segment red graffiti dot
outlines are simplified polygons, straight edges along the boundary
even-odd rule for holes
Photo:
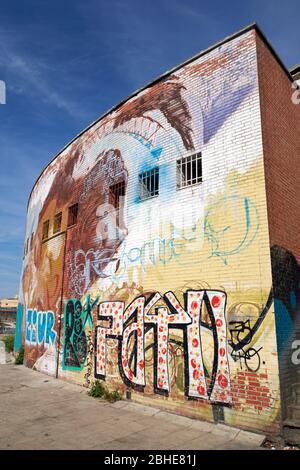
[[[176,309],[179,309],[180,307],[179,303],[178,305],[177,303],[175,306]]]
[[[166,348],[162,348],[162,354],[165,355],[167,351]]]
[[[220,356],[224,357],[225,355],[225,349],[224,348],[220,348],[219,352],[220,354]]]
[[[192,310],[196,310],[198,306],[198,302],[194,301],[191,303],[191,308]]]
[[[216,325],[217,327],[221,327],[223,323],[221,319],[217,319],[216,321]]]
[[[196,360],[195,359],[191,359],[191,364],[193,368],[196,368],[197,364],[196,365]]]
[[[163,388],[164,383],[159,377],[158,382],[158,386],[159,388]]]
[[[197,388],[197,390],[199,394],[199,395],[204,396],[205,396],[205,388],[201,385],[200,384]]]
[[[126,360],[123,361],[123,366],[126,368],[128,364],[128,361]]]
[[[129,371],[129,375],[128,373],[130,381],[132,381],[133,377],[133,373],[130,369]]]
[[[197,380],[199,377],[199,372],[196,368],[193,372],[193,376],[194,380]]]
[[[142,336],[142,331],[139,327],[137,330],[139,338],[140,337]]]
[[[144,362],[145,361],[141,360],[140,359],[139,364],[140,369],[142,369],[143,371],[144,367]]]
[[[160,326],[159,329],[160,332],[163,332],[164,330],[163,326]]]
[[[225,375],[221,374],[218,377],[218,382],[220,386],[220,387],[225,388],[228,386],[228,381]]]
[[[211,302],[213,307],[215,308],[219,307],[221,302],[220,297],[216,296],[214,296],[213,295],[212,300]]]
[[[161,365],[164,361],[162,357],[159,357],[159,362]]]
[[[195,348],[199,346],[198,345],[199,343],[197,338],[194,338],[192,341],[193,348],[194,346]]]
[[[163,335],[162,339],[164,340],[162,341],[166,341],[167,338],[166,335]]]

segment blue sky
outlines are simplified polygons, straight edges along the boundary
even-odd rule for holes
[[[32,186],[43,168],[58,151],[79,132],[109,108],[140,87],[162,73],[253,21],[257,21],[288,68],[300,61],[300,14],[299,3],[295,1],[250,1],[142,0],[40,0],[14,1],[0,0],[0,79],[5,81],[7,89],[7,103],[0,107],[0,297],[15,295],[18,291],[23,249],[27,199]]]

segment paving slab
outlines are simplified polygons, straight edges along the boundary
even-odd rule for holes
[[[17,366],[11,363],[0,365],[0,449],[63,449],[146,450],[163,450],[248,449],[259,449],[266,436],[220,424],[216,424],[176,415],[156,408],[124,400],[111,404],[103,400],[89,397],[85,388],[37,372],[22,366]]]

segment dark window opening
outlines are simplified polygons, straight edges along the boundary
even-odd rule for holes
[[[110,186],[109,191],[109,203],[117,209],[121,208],[120,207],[120,198],[125,196],[125,180]]]
[[[48,238],[49,234],[49,220],[46,220],[43,224],[42,240],[46,240]]]
[[[78,203],[75,204],[69,207],[68,212],[68,227],[69,227],[77,223],[78,211]]]
[[[196,153],[198,154],[191,155],[178,160],[177,161],[177,188],[179,189],[191,186],[197,184],[202,183],[202,157],[201,153]]]
[[[159,193],[159,168],[157,167],[145,172],[144,172],[139,175],[139,190],[140,200],[143,200],[157,196]]]
[[[125,198],[125,180],[110,186],[109,191],[109,204],[115,208],[116,212],[116,224],[119,225],[121,224],[122,216],[122,212],[124,208],[124,203],[123,201],[120,205],[121,198]]]
[[[54,218],[54,222],[53,231],[54,234],[59,233],[61,231],[62,217],[62,212],[56,214]]]

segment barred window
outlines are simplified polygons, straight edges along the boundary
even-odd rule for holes
[[[121,198],[125,196],[125,181],[121,181],[115,184],[114,184],[109,187],[109,204],[115,208],[116,210],[116,221],[117,225],[119,225],[122,214],[121,214],[123,207],[122,205],[120,208],[120,202]]]
[[[43,224],[42,240],[46,240],[48,238],[49,234],[49,220],[46,220]]]
[[[202,182],[202,157],[201,153],[197,153],[177,160],[177,189],[188,187]]]
[[[120,198],[125,196],[125,181],[121,181],[121,182],[114,184],[109,187],[109,203],[115,207],[117,209],[121,208],[120,207]]]
[[[54,218],[53,234],[59,233],[61,231],[62,217],[62,212],[56,214]]]
[[[75,204],[69,207],[68,212],[68,227],[69,227],[77,223],[78,209],[78,203]]]
[[[144,200],[153,197],[157,196],[159,193],[159,169],[160,168],[156,167],[152,169],[144,172],[139,175],[139,192],[140,200]]]

